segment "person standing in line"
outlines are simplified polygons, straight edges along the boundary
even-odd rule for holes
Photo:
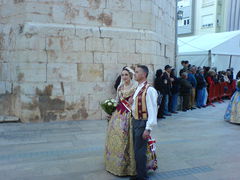
[[[240,80],[240,72],[239,70],[236,76],[237,81],[239,78]]]
[[[189,104],[191,91],[192,87],[191,83],[187,80],[188,76],[188,73],[187,72],[183,72],[179,82],[180,84],[180,88],[179,93],[180,91],[180,95],[182,98],[182,111],[186,112],[189,108]]]
[[[206,81],[204,77],[204,71],[203,69],[199,69],[197,73],[196,72],[197,87],[196,85],[197,95],[197,103],[196,103],[198,108],[204,107],[204,101],[205,93],[205,89],[203,88],[206,88]]]
[[[192,86],[190,98],[189,109],[194,110],[192,109],[196,109],[195,106],[195,102],[196,90],[197,82],[195,77],[196,71],[196,67],[194,66],[192,66],[189,71],[188,76],[188,80],[191,84]]]
[[[171,68],[173,68],[169,65],[166,65],[164,69],[165,69],[165,71],[162,76],[163,93],[164,105],[164,115],[167,116],[171,116],[171,114],[168,109],[169,103],[169,97],[171,94],[171,86],[172,82],[170,76]]]
[[[164,93],[163,87],[162,83],[162,80],[161,80],[163,72],[162,69],[158,69],[156,72],[156,77],[154,81],[154,87],[162,96]],[[164,100],[163,97],[161,101],[159,105],[158,103],[158,111],[157,118],[161,119],[165,119],[164,114]]]
[[[179,91],[179,80],[176,76],[176,74],[175,69],[172,69],[170,74],[170,78],[172,78],[171,96],[169,106],[169,111],[172,113],[176,114],[177,112],[178,99]]]

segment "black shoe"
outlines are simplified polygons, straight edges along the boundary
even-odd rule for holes
[[[165,117],[163,116],[159,116],[156,118],[161,119],[165,119]]]
[[[184,109],[181,111],[185,112],[188,110]]]
[[[197,108],[201,109],[201,106],[197,106]]]
[[[190,109],[193,110],[197,108],[193,107]]]

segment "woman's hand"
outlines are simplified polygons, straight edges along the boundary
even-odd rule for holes
[[[108,122],[110,121],[111,117],[111,115],[107,115],[106,118]]]

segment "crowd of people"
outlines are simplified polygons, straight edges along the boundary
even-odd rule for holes
[[[168,65],[165,66],[164,71],[161,69],[157,69],[154,84],[155,89],[159,92],[161,99],[159,102],[158,118],[165,118],[165,116],[171,116],[172,112],[173,114],[178,113],[177,110],[185,111],[192,110],[199,108],[204,108],[212,103],[209,97],[211,94],[211,88],[215,87],[218,83],[224,82],[228,84],[232,84],[234,79],[233,74],[233,69],[228,69],[225,71],[219,71],[218,73],[216,68],[205,67],[197,67],[194,65],[189,64],[189,61],[182,61],[181,63],[183,67],[182,68],[179,73],[179,77],[178,77],[175,69]],[[240,79],[240,70],[237,74],[236,79]],[[228,86],[224,87],[224,91],[228,91]],[[220,101],[223,99],[219,98],[218,100]]]
[[[116,103],[117,102],[116,110],[109,116],[104,157],[105,161],[105,167],[107,171],[117,176],[130,176],[130,179],[148,179],[147,170],[156,170],[157,166],[157,160],[153,150],[149,150],[151,139],[151,132],[154,126],[157,125],[157,118],[165,118],[165,116],[170,116],[180,110],[185,111],[192,110],[198,108],[204,108],[211,103],[212,99],[222,97],[221,95],[226,95],[226,93],[221,93],[220,89],[225,89],[222,85],[226,85],[226,88],[231,88],[227,85],[236,84],[236,90],[231,99],[224,117],[224,119],[232,123],[240,123],[240,72],[237,75],[236,79],[239,79],[236,83],[233,76],[232,68],[225,71],[217,72],[215,68],[205,67],[202,68],[190,65],[188,61],[182,61],[183,68],[180,71],[178,76],[175,69],[168,65],[165,66],[164,70],[160,69],[156,70],[156,77],[154,83],[154,87],[147,82],[147,78],[149,73],[147,66],[143,65],[139,65],[135,68],[129,67],[123,67],[121,74],[116,81],[115,87],[117,91]],[[228,92],[234,93],[227,89],[224,90]]]

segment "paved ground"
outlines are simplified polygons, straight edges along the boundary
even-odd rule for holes
[[[124,180],[129,178],[119,178],[105,172],[103,162],[103,150],[105,137],[106,121],[76,121],[74,122],[62,122],[31,124],[10,123],[4,124],[0,124],[0,180],[96,180]],[[157,140],[157,153],[160,167],[156,172],[150,175],[151,179],[158,180],[166,179],[167,180],[240,180],[240,155],[239,151],[240,147],[240,126],[231,124],[224,122],[223,117],[227,104],[216,104],[216,107],[210,107],[187,112],[182,112],[164,120],[159,121],[158,126],[154,130],[153,135]]]

